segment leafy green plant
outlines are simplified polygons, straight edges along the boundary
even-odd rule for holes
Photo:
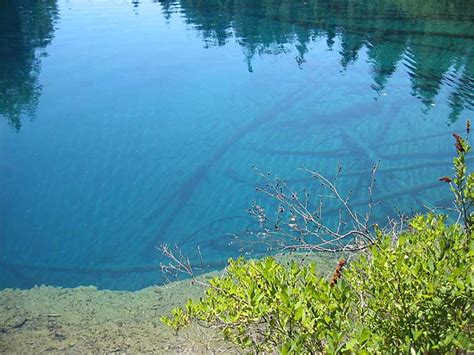
[[[472,326],[472,302],[474,253],[472,235],[465,234],[460,225],[446,226],[445,217],[430,214],[426,216],[418,216],[411,220],[409,230],[399,235],[395,241],[387,236],[380,236],[379,242],[372,246],[366,254],[356,259],[345,272],[344,277],[351,286],[354,296],[358,298],[353,304],[354,318],[361,329],[365,329],[370,335],[370,340],[362,345],[357,337],[351,342],[371,351],[391,352],[394,348],[404,352],[414,351],[419,352],[434,351],[445,352],[454,349],[470,349],[470,323]],[[465,244],[470,244],[470,250],[466,253]]]
[[[294,262],[286,266],[269,257],[259,260],[231,259],[224,275],[209,280],[205,296],[198,301],[189,301],[184,309],[176,308],[170,317],[163,317],[162,321],[177,330],[197,320],[221,329],[225,338],[243,347],[257,352],[278,350],[282,353],[439,353],[473,350],[472,329],[474,251],[473,230],[473,173],[469,174],[465,157],[471,150],[468,140],[455,135],[457,156],[454,160],[455,178],[446,177],[439,179],[450,183],[462,223],[447,224],[447,217],[431,213],[414,217],[406,230],[395,234],[389,234],[375,227],[373,243],[349,262],[340,260],[331,279],[318,274],[315,264],[298,264]]]
[[[230,260],[225,277],[214,277],[209,283],[205,298],[197,302],[190,300],[186,306],[186,311],[182,313],[175,313],[173,318],[166,317],[161,320],[177,329],[187,324],[193,319],[198,319],[221,328],[226,338],[244,347],[250,347],[258,351],[270,350],[276,347],[284,351],[321,351],[328,346],[328,338],[331,344],[339,345],[341,336],[349,325],[349,318],[345,316],[349,310],[350,293],[346,282],[338,282],[333,288],[328,281],[316,275],[315,264],[301,266],[294,262],[288,267],[279,264],[272,257],[255,261],[246,261],[242,258]]]

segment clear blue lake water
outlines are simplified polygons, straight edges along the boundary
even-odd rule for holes
[[[302,165],[332,177],[339,163],[343,168],[339,183],[342,191],[354,190],[351,201],[363,207],[372,166],[380,159],[374,198],[382,201],[375,212],[376,219],[425,211],[424,205],[449,207],[450,192],[437,178],[451,173],[450,161],[454,153],[451,132],[463,132],[466,120],[474,116],[474,5],[473,1],[416,0],[220,0],[133,0],[4,0],[0,2],[0,288],[27,288],[39,284],[62,286],[95,285],[100,288],[132,290],[164,282],[158,265],[165,261],[156,247],[162,243],[177,244],[195,263],[201,262],[194,252],[199,245],[206,270],[223,267],[227,258],[244,252],[233,237],[257,226],[246,211],[254,201],[271,209],[271,203],[254,189],[261,183],[252,166],[286,180],[296,189],[317,189],[310,176],[299,169]],[[248,245],[245,252],[258,256],[261,250]]]

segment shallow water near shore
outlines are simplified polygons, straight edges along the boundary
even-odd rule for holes
[[[45,352],[62,353],[100,353],[104,352],[135,353],[158,353],[162,354],[177,353],[198,354],[221,353],[229,354],[242,352],[236,346],[224,340],[222,335],[216,330],[198,323],[194,323],[177,334],[159,320],[162,316],[169,315],[172,308],[184,305],[189,298],[198,299],[204,294],[204,287],[186,280],[169,283],[165,286],[153,286],[136,291],[122,291],[100,290],[93,286],[72,288],[65,288],[46,286],[35,287],[26,290],[6,289],[0,291],[0,353],[41,353]],[[276,258],[279,262],[285,265],[292,260],[298,262],[315,262],[317,272],[320,276],[329,278],[337,261],[337,255],[311,256],[303,259],[304,255],[284,255]],[[197,278],[200,282],[206,282],[209,278],[221,275],[221,271],[202,275]]]
[[[170,311],[172,307],[184,304],[188,297],[199,297],[203,291],[182,282],[166,287],[151,287],[136,291],[120,291],[98,290],[94,287],[58,288],[47,286],[36,287],[26,290],[16,290],[8,289],[0,291],[0,322],[0,353],[41,353],[45,352],[64,353],[132,352],[175,353],[209,353],[210,349],[220,352],[233,353],[233,347],[221,340],[217,333],[195,325],[185,330],[178,336],[169,328],[160,322],[159,317]]]
[[[227,258],[243,252],[232,236],[257,227],[246,211],[253,201],[272,207],[255,189],[260,182],[252,166],[287,180],[296,190],[308,185],[311,192],[318,186],[298,167],[304,166],[332,177],[340,163],[344,171],[338,183],[342,191],[354,190],[353,203],[363,209],[372,166],[380,159],[375,198],[381,201],[374,218],[378,221],[401,212],[410,214],[425,210],[424,205],[449,207],[450,191],[436,180],[450,173],[453,150],[450,133],[463,131],[466,120],[474,114],[474,6],[468,1],[429,1],[422,4],[409,0],[266,1],[154,1],[6,0],[0,4],[0,288],[27,288],[42,284],[63,287],[93,285],[99,289],[134,290],[165,282],[159,266],[164,260],[155,247],[163,243],[176,244],[206,271],[223,267]],[[247,248],[245,252],[258,256],[262,250]],[[203,260],[194,253],[199,245]]]

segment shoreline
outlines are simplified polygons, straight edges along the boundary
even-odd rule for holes
[[[197,285],[192,285],[189,278],[160,286],[152,286],[136,291],[121,291],[99,290],[94,286],[83,286],[75,288],[63,288],[43,285],[24,290],[18,289],[5,289],[0,291],[0,353],[61,352],[61,353],[120,352],[189,353],[196,354],[214,352],[239,353],[238,349],[226,342],[214,330],[200,325],[194,324],[177,335],[160,321],[160,317],[170,312],[172,308],[184,305],[189,298],[198,298],[203,295],[204,288]],[[335,264],[331,263],[338,258],[334,255],[313,255],[306,259],[316,261],[321,274],[329,274]],[[276,258],[282,263],[292,260],[302,260],[302,255],[287,255]],[[221,271],[215,271],[197,277],[202,280],[218,275]]]
[[[47,286],[34,287],[28,290],[8,289],[0,291],[0,353],[63,352],[81,353],[100,352],[112,352],[201,353],[211,349],[223,347],[227,353],[232,349],[226,344],[221,344],[218,337],[207,329],[206,331],[195,325],[178,336],[174,334],[172,330],[161,323],[159,318],[175,307],[184,304],[189,297],[199,297],[203,292],[202,288],[192,285],[187,281],[179,281],[166,286],[153,286],[137,291],[120,291],[98,290],[93,286],[66,288]]]

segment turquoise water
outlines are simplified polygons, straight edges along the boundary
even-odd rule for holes
[[[155,247],[161,243],[176,244],[199,265],[195,251],[198,245],[207,268],[221,267],[227,258],[243,252],[233,236],[257,226],[246,211],[254,201],[270,208],[272,204],[254,189],[260,182],[252,166],[286,179],[296,190],[308,185],[312,192],[318,187],[299,167],[304,166],[331,176],[341,163],[344,172],[338,183],[342,191],[354,190],[352,200],[356,206],[363,206],[373,164],[381,159],[374,198],[384,201],[377,208],[375,219],[426,210],[423,206],[449,206],[449,191],[436,179],[450,173],[451,131],[461,132],[474,111],[474,7],[471,1],[352,0],[208,1],[43,0],[8,0],[0,2],[0,287],[30,287],[36,284],[71,286],[91,284],[110,289],[136,289],[164,281],[158,267],[163,259]],[[257,253],[262,249],[248,244],[244,251]]]

